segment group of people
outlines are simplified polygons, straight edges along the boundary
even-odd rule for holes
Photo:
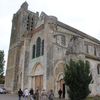
[[[35,91],[31,88],[29,91],[26,87],[26,90],[25,88],[23,92],[20,88],[18,91],[19,100],[21,100],[21,97],[24,97],[24,100],[28,100],[29,97],[30,99],[31,100],[54,100],[54,95],[53,90],[51,90],[47,93],[44,89],[40,92],[42,93],[39,93],[38,89]]]

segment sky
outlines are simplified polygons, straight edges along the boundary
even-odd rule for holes
[[[40,14],[42,11],[44,12],[48,15],[52,15],[57,17],[59,21],[60,21],[79,30],[100,40],[100,0],[26,0],[29,6],[28,9],[34,12],[37,12],[37,10]],[[25,0],[2,0],[2,2],[0,2],[0,50],[4,50],[5,56],[5,62],[6,60],[5,66],[5,70],[7,65],[7,60],[9,47],[11,31],[12,24],[12,20],[13,14],[17,12],[23,2],[25,2]]]

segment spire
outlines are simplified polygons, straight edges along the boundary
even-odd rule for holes
[[[22,9],[27,10],[28,8],[28,3],[25,1],[21,6]]]

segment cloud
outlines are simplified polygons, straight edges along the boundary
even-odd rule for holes
[[[90,35],[99,39],[100,41],[100,34],[99,36],[100,30],[100,0],[26,0],[28,2],[29,6],[29,10],[33,11],[34,12],[38,11],[39,12],[43,11],[49,15],[52,15],[57,17],[59,21],[60,21],[73,27]],[[12,18],[13,14],[17,12],[23,2],[25,2],[25,0],[1,0],[3,1],[0,4],[0,49],[4,50],[5,52],[5,58],[7,62],[7,55],[9,47],[10,36],[11,32],[11,28]]]

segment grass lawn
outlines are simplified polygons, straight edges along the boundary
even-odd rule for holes
[[[97,97],[89,97],[85,100],[100,100],[100,97],[95,98]]]
[[[94,98],[92,97],[90,97],[85,100],[94,100]]]

